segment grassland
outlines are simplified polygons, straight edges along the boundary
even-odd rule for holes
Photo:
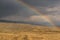
[[[0,40],[60,40],[60,28],[58,27],[53,27],[41,26],[28,24],[15,23],[2,23],[1,21],[0,26]]]

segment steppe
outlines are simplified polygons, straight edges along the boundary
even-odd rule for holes
[[[8,23],[0,22],[0,40],[60,40],[60,28],[58,27],[51,27],[45,26],[35,25],[29,24],[17,23]]]

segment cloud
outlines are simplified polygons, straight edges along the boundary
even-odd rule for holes
[[[41,12],[43,13],[41,14],[48,15],[54,15],[58,14],[59,16],[60,12],[60,5],[59,7],[60,3],[60,0],[55,1],[57,0],[21,0],[31,6],[33,6]]]
[[[52,25],[52,24],[48,22],[48,21],[44,19],[38,14],[26,6],[21,3],[16,1],[17,0],[0,0],[0,19],[6,20],[19,21],[25,21],[30,22],[35,24],[48,25],[48,26]],[[48,0],[49,1],[45,0],[21,0],[31,6],[33,6],[41,12],[41,14],[43,14],[50,18],[53,23],[57,25],[59,25],[60,23],[60,17],[59,19],[60,15],[60,5],[59,7],[60,2],[59,4],[60,1]],[[57,2],[58,2],[58,3],[57,4]],[[59,16],[58,17],[58,15],[59,15]]]
[[[60,14],[60,10],[59,12],[60,8],[60,5],[59,7],[60,3],[60,0],[55,1],[57,0],[21,0],[31,6],[33,6],[41,12],[43,13],[41,14],[48,15],[53,15]]]
[[[14,0],[0,0],[0,18],[3,17],[15,14],[19,11],[19,7],[20,8],[18,3]]]
[[[38,7],[37,6],[43,7],[42,6],[46,7],[44,6],[49,6],[54,4],[55,3],[59,2],[60,0],[55,1],[57,0],[21,0],[24,2],[30,5]]]
[[[52,14],[50,15],[60,15],[60,6],[59,5],[57,6],[55,5],[54,7],[50,8],[49,7],[45,9],[45,10],[48,15]]]
[[[52,26],[52,25],[49,21],[45,20],[48,18],[41,18],[43,17],[39,15],[35,15],[30,17],[29,16],[28,21],[34,22],[32,23],[37,24],[48,26]]]
[[[49,18],[50,22],[45,19],[44,19],[39,15],[35,15],[30,17],[27,19],[27,21],[32,22],[36,24],[45,25],[46,26],[50,26],[55,25],[56,26],[60,26],[60,15],[45,15]]]
[[[48,15],[48,16],[51,20],[54,25],[56,26],[60,26],[60,15],[53,15],[55,16],[51,15]]]
[[[29,19],[30,21],[39,22],[48,22],[46,19],[48,18],[42,18],[42,16],[40,15],[32,15],[34,16],[30,16]]]
[[[17,15],[17,16],[28,17],[34,15],[38,15],[38,14],[34,12],[30,9],[22,4],[23,3],[18,2],[15,0],[0,0],[0,18],[8,16]]]
[[[46,26],[52,26],[51,22],[50,24],[46,19],[44,19],[39,15],[35,15],[28,17],[16,16],[17,15],[13,16],[10,16],[2,18],[0,19],[6,20],[17,21],[25,21],[29,23],[29,22],[33,24],[36,24]]]
[[[59,11],[60,8],[56,7],[52,7],[54,8],[47,8],[46,11],[50,12],[55,11]]]

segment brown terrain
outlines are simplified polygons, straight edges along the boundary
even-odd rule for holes
[[[60,40],[60,28],[58,27],[53,27],[41,26],[28,24],[15,23],[4,23],[0,22],[0,40]]]

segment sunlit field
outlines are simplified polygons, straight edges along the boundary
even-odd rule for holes
[[[41,26],[28,24],[15,23],[0,23],[0,40],[60,40],[60,28],[58,27],[53,27]]]

